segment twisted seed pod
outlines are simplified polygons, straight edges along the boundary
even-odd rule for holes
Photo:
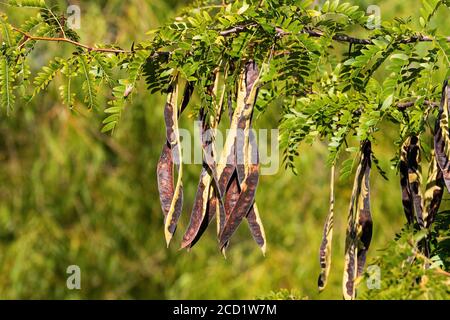
[[[192,212],[189,226],[184,236],[182,244],[182,248],[192,247],[193,242],[197,237],[201,228],[202,224],[206,217],[208,212],[208,205],[210,198],[211,176],[208,171],[204,164],[201,174],[193,209]]]
[[[221,195],[217,196],[216,192],[219,188],[216,158],[216,150],[214,132],[220,121],[223,106],[225,87],[223,91],[219,104],[214,106],[218,114],[210,116],[208,123],[207,115],[204,107],[200,111],[200,133],[202,145],[203,159],[203,167],[191,216],[190,223],[183,239],[182,248],[192,248],[204,232],[206,228],[210,223],[212,218],[211,215],[217,211],[219,218],[223,215],[224,209]],[[214,102],[218,94],[220,74],[217,69],[214,74],[213,86],[208,90]]]
[[[450,136],[449,125],[450,91],[450,86],[448,85],[448,81],[446,81],[443,86],[442,97],[438,117],[436,121],[436,126],[434,140],[434,146],[436,157],[437,162],[442,172],[443,178],[445,182],[447,188],[450,193]]]
[[[158,186],[161,204],[164,215],[164,232],[168,247],[177,227],[178,221],[181,215],[183,202],[183,189],[182,178],[183,174],[182,163],[182,154],[180,138],[179,134],[178,121],[179,116],[188,104],[192,93],[192,84],[187,84],[180,111],[178,108],[177,102],[179,86],[177,79],[169,88],[167,101],[165,106],[164,115],[166,127],[166,142],[163,147],[163,151],[159,160],[157,168]],[[175,173],[174,168],[175,163],[178,169],[176,186],[174,184]]]
[[[423,198],[421,191],[422,178],[421,169],[420,148],[418,136],[412,136],[407,138],[402,147],[400,161],[400,169],[403,200],[405,214],[409,224],[413,225],[414,223],[418,224],[420,228],[424,228],[423,213],[424,209]]]
[[[408,174],[409,170],[408,157],[410,138],[408,138],[403,144],[401,148],[400,159],[400,178],[402,193],[402,200],[404,211],[408,224],[413,225],[415,220],[415,213],[413,201],[409,185],[409,178]]]
[[[324,227],[322,240],[320,248],[319,257],[321,272],[319,277],[318,282],[319,291],[323,291],[326,287],[331,266],[332,241],[333,237],[334,217],[334,211],[335,195],[334,191],[335,181],[335,167],[334,164],[331,170],[330,195],[330,206],[329,213],[326,220]]]
[[[371,160],[372,153],[370,140],[362,143],[361,150],[360,163],[357,170],[353,189],[349,212],[345,251],[345,258],[343,284],[343,292],[345,300],[351,300],[355,299],[356,295],[355,281],[357,277],[361,275],[366,261],[366,255],[370,245],[372,237],[372,220],[370,208],[370,182]]]
[[[424,196],[424,211],[423,216],[424,224],[425,228],[430,228],[434,222],[440,206],[443,196],[445,185],[442,172],[439,167],[437,163],[436,158],[434,151],[432,151],[432,159],[429,170],[427,183],[426,190]]]
[[[235,136],[236,140],[235,144],[236,158],[237,163],[236,168],[239,185],[241,191],[238,199],[235,205],[227,219],[224,227],[219,237],[221,250],[224,248],[243,220],[247,216],[254,205],[257,187],[259,180],[259,158],[257,150],[256,139],[251,129],[252,118],[258,90],[259,73],[256,65],[252,60],[246,64],[245,69],[240,79],[238,93],[237,107],[233,118],[233,123],[235,123],[238,130]]]

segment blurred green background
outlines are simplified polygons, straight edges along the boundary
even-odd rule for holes
[[[340,299],[345,228],[352,181],[339,181],[337,188],[336,222],[334,257],[329,286],[320,296],[317,291],[318,253],[324,221],[328,211],[328,186],[329,174],[325,164],[327,153],[326,145],[321,143],[301,149],[298,163],[299,177],[281,168],[277,175],[262,177],[257,200],[266,229],[268,241],[267,257],[262,256],[244,223],[232,242],[226,261],[218,250],[213,227],[190,254],[178,250],[183,230],[187,227],[200,172],[198,166],[186,166],[184,211],[177,235],[170,249],[166,249],[163,231],[163,218],[159,202],[155,172],[164,136],[163,108],[164,97],[147,94],[144,84],[127,109],[117,132],[112,136],[100,134],[103,112],[89,111],[80,104],[72,111],[60,103],[56,81],[46,93],[31,103],[18,102],[16,109],[9,118],[2,114],[0,121],[0,298],[47,299],[252,299],[283,288],[296,291],[312,299]],[[173,19],[186,1],[166,0],[109,0],[105,1],[71,1],[82,7],[81,34],[82,42],[90,44],[115,42],[129,48],[133,41],[145,40],[147,31]],[[375,229],[369,260],[402,228],[404,221],[398,178],[389,163],[395,152],[396,128],[386,128],[374,149],[391,180],[385,182],[374,170],[372,200]],[[419,16],[419,0],[351,1],[365,7],[371,4],[380,5],[382,18]],[[32,61],[36,70],[56,54],[70,55],[74,47],[61,44],[39,45]],[[79,265],[82,273],[81,291],[71,291],[66,288],[66,268],[70,265]],[[276,128],[279,117],[278,109],[273,108],[259,117],[258,126],[264,128]],[[16,9],[12,11],[2,5],[1,10],[8,13],[12,22],[21,21],[24,11]],[[192,120],[184,116],[182,127],[192,128]],[[437,21],[437,27],[449,26],[443,15]],[[109,94],[105,92],[99,103],[105,106]],[[66,1],[59,1],[61,8],[67,6]]]

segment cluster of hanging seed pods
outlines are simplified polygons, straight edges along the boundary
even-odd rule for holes
[[[431,160],[425,192],[422,192],[422,182],[420,148],[420,140],[418,136],[412,135],[405,140],[401,148],[400,165],[400,175],[403,207],[408,224],[413,225],[417,230],[430,229],[438,212],[445,188],[450,192],[450,134],[449,125],[450,103],[450,87],[446,81],[443,87],[442,99],[434,133],[434,149],[431,154]],[[370,205],[370,175],[372,158],[371,141],[366,141],[361,144],[359,156],[359,164],[355,178],[349,211],[346,240],[343,285],[343,294],[345,299],[354,299],[356,295],[355,285],[357,278],[361,276],[364,270],[367,252],[371,243],[373,226]],[[326,220],[319,255],[321,271],[318,282],[319,290],[325,290],[331,266],[331,244],[333,235],[334,213],[334,182],[335,168],[332,167],[330,211]],[[419,245],[424,255],[429,256],[430,252],[429,238],[427,238]]]
[[[220,70],[214,73],[213,86],[208,91],[211,96],[215,112],[212,116],[206,112],[208,106],[202,106],[200,113],[200,134],[203,153],[203,165],[189,225],[184,235],[181,247],[190,250],[198,241],[215,217],[220,250],[225,253],[232,237],[244,219],[248,221],[249,227],[253,237],[264,253],[266,249],[266,241],[264,229],[255,200],[259,179],[259,157],[256,139],[252,129],[253,113],[257,98],[260,75],[256,63],[250,60],[241,71],[234,96],[224,85],[220,93]],[[183,181],[182,150],[178,126],[179,117],[188,105],[194,89],[190,83],[186,84],[182,104],[178,109],[179,82],[175,79],[169,90],[164,114],[166,123],[167,137],[158,165],[157,171],[160,199],[165,219],[165,235],[168,246],[176,230],[183,206]],[[228,92],[227,104],[229,109],[230,125],[222,153],[219,156],[215,143],[214,133],[220,122],[225,109],[225,96]],[[224,71],[223,79],[227,79],[227,71]],[[233,97],[237,103],[233,111]]]
[[[445,187],[450,193],[450,133],[449,126],[450,88],[446,80],[443,87],[442,98],[436,123],[434,133],[434,149],[431,153],[431,158],[425,192],[422,192],[422,179],[420,137],[413,135],[407,138],[401,147],[400,168],[403,207],[408,224],[413,225],[416,229],[421,230],[425,229],[429,230],[434,222],[442,200]],[[425,239],[421,245],[421,249],[426,256],[430,255],[429,239]]]
[[[361,150],[359,156],[359,165],[357,170],[352,193],[349,211],[345,249],[345,257],[343,287],[344,299],[353,299],[355,296],[355,279],[363,274],[366,259],[366,255],[370,245],[372,237],[372,219],[370,207],[370,177],[372,157],[371,141],[365,141],[361,146]],[[318,282],[319,290],[324,290],[326,286],[331,266],[331,254],[334,218],[334,184],[335,168],[332,167],[330,211],[325,224],[322,242],[319,255],[321,271]]]
[[[181,247],[189,250],[196,244],[215,217],[220,250],[225,254],[232,237],[244,219],[248,221],[251,234],[264,253],[266,249],[266,241],[264,229],[255,200],[259,179],[259,154],[255,136],[252,130],[253,114],[257,98],[260,76],[256,63],[251,61],[246,63],[240,75],[235,94],[227,90],[225,83],[220,93],[220,71],[215,71],[213,85],[209,92],[213,102],[214,115],[208,115],[205,105],[200,109],[200,121],[201,143],[203,151],[203,165],[189,225],[184,235]],[[434,135],[434,144],[425,193],[422,193],[422,182],[420,148],[420,140],[418,136],[412,135],[405,140],[401,148],[400,165],[400,174],[403,206],[408,224],[412,225],[419,229],[430,229],[434,221],[442,199],[445,185],[450,193],[450,133],[449,129],[450,107],[450,86],[445,82]],[[181,105],[178,108],[179,82],[175,79],[169,89],[165,108],[166,140],[158,165],[157,173],[160,199],[165,218],[164,227],[166,240],[169,245],[176,230],[183,206],[183,181],[182,151],[178,123],[179,118],[188,105],[194,89],[191,83],[186,84]],[[356,295],[356,280],[363,274],[368,250],[371,242],[373,225],[370,204],[370,175],[373,156],[371,142],[367,140],[362,143],[358,157],[359,163],[355,177],[349,210],[346,235],[343,286],[344,299],[354,299]],[[325,290],[331,267],[331,255],[334,220],[334,204],[335,166],[331,173],[330,194],[330,210],[325,223],[319,256],[321,271],[318,282],[319,290]],[[222,153],[218,155],[214,134],[225,110],[225,99],[229,110],[230,127]],[[429,240],[425,239],[421,245],[421,249],[426,256],[430,255]],[[233,97],[237,103],[233,110]],[[222,77],[227,79],[227,70]]]

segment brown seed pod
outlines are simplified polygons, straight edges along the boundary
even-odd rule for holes
[[[196,238],[201,228],[203,222],[207,214],[208,204],[210,199],[209,194],[210,196],[211,177],[205,165],[202,170],[195,200],[194,205],[191,216],[190,224],[184,236],[182,244],[183,249],[191,246],[193,242]]]
[[[443,86],[442,97],[438,117],[436,121],[436,126],[434,140],[434,146],[436,157],[437,162],[442,172],[443,177],[448,191],[450,192],[450,136],[449,125],[450,91],[450,87],[447,80]]]
[[[356,295],[355,280],[362,273],[365,263],[367,251],[370,245],[372,237],[372,220],[370,208],[370,182],[371,160],[372,153],[370,141],[365,141],[361,147],[360,163],[356,173],[349,212],[345,251],[345,259],[343,283],[343,290],[344,298],[348,300],[354,299]]]
[[[409,171],[408,156],[410,141],[409,137],[402,146],[400,156],[400,179],[402,191],[402,200],[404,211],[408,224],[413,225],[415,220],[415,213],[413,200],[409,184]]]
[[[247,216],[254,205],[257,187],[259,180],[259,158],[257,150],[256,140],[251,129],[253,111],[257,96],[259,75],[256,65],[252,60],[246,64],[244,72],[241,76],[239,84],[237,106],[233,116],[232,125],[235,125],[237,130],[234,136],[236,157],[236,168],[240,191],[239,197],[235,205],[226,220],[225,225],[220,235],[220,248],[224,248],[243,220]]]
[[[216,115],[208,115],[203,107],[200,111],[200,133],[203,155],[203,168],[201,173],[200,180],[191,216],[191,220],[183,239],[182,248],[192,248],[204,232],[206,228],[210,223],[213,215],[217,212],[219,217],[224,210],[221,196],[217,197],[215,192],[218,190],[218,180],[216,158],[216,152],[214,132],[220,121],[222,109],[223,99],[222,97],[218,105],[213,105],[217,111]],[[220,75],[217,69],[213,77],[213,85],[207,89],[214,102],[218,94],[219,80]]]
[[[402,191],[402,197],[405,213],[407,217],[408,224],[413,225],[418,229],[430,229],[433,223],[440,206],[445,186],[445,183],[442,171],[438,165],[436,156],[433,150],[428,176],[426,189],[423,195],[421,191],[422,175],[421,176],[420,156],[419,139],[415,136],[407,138],[402,146],[400,162],[400,168]],[[425,255],[429,256],[430,250],[430,246],[428,237],[420,243],[420,248]],[[442,132],[440,129],[436,133]],[[440,138],[435,139],[440,141]]]
[[[434,222],[440,206],[443,196],[444,192],[445,184],[442,172],[439,167],[437,163],[434,151],[432,151],[432,159],[429,170],[427,183],[426,190],[424,196],[424,210],[423,217],[425,228],[430,228]]]
[[[264,255],[266,254],[267,241],[266,238],[265,231],[260,214],[258,208],[255,203],[253,207],[250,210],[249,214],[247,215],[247,219],[251,233],[255,241],[261,249]]]
[[[158,164],[157,172],[158,178],[158,186],[161,203],[165,217],[165,237],[168,247],[176,230],[179,219],[181,215],[183,202],[183,189],[182,178],[183,174],[182,165],[182,156],[178,125],[179,110],[177,106],[178,90],[178,81],[175,81],[169,89],[166,105],[165,106],[164,115],[166,127],[166,142],[163,148],[162,154]],[[176,184],[174,187],[174,164],[178,167]],[[184,104],[188,103],[186,96],[190,97],[190,95],[185,95]]]

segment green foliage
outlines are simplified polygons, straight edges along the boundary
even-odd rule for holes
[[[87,57],[84,55],[80,55],[78,60],[80,67],[80,72],[83,78],[83,84],[82,88],[85,96],[84,101],[87,104],[88,108],[97,108],[97,95],[94,76],[92,73],[90,64]]]
[[[419,31],[415,29],[410,19],[397,19],[392,22],[383,22],[382,27],[370,33],[368,42],[354,42],[341,59],[342,49],[334,40],[343,41],[342,34],[356,28],[365,29],[368,18],[363,10],[349,3],[337,1],[327,2],[319,10],[312,8],[310,1],[281,1],[271,0],[252,5],[238,1],[222,7],[213,1],[205,1],[199,6],[185,9],[176,21],[150,33],[151,40],[133,45],[129,52],[113,46],[99,47],[113,49],[105,52],[96,48],[79,47],[78,59],[67,60],[79,65],[79,72],[71,75],[83,78],[83,100],[89,108],[97,107],[96,96],[101,79],[114,89],[103,131],[115,130],[127,100],[134,91],[138,81],[144,72],[148,87],[153,92],[166,90],[171,75],[176,74],[196,85],[202,103],[207,103],[205,81],[217,67],[238,70],[240,61],[254,57],[264,68],[262,89],[266,103],[258,103],[261,113],[275,101],[283,105],[282,135],[281,141],[285,151],[284,159],[287,167],[292,168],[299,144],[303,141],[311,143],[318,137],[329,141],[330,154],[329,163],[336,163],[343,145],[347,145],[355,132],[357,142],[371,139],[385,118],[399,122],[409,131],[422,132],[427,117],[418,122],[413,112],[425,112],[422,101],[438,99],[439,87],[430,81],[443,65],[441,61],[449,58],[440,41],[434,41],[422,47],[418,41],[407,40],[428,36],[444,39],[425,22]],[[24,23],[22,31],[28,33],[39,27],[45,29],[48,37],[57,35],[76,42],[80,38],[58,19],[59,14],[40,1],[11,1],[12,6],[41,8],[40,14]],[[56,65],[52,62],[37,79],[35,93],[46,87],[56,74]],[[424,1],[420,19],[429,22],[440,6],[448,3],[437,1]],[[399,114],[395,104],[406,99],[416,101],[417,108],[405,114]],[[382,67],[390,73],[383,81],[377,80],[374,76]],[[126,77],[115,80],[114,68],[127,70]],[[237,81],[238,72],[234,72],[229,81],[231,85]],[[26,52],[17,51],[11,54],[10,61]],[[4,21],[7,36],[12,28]]]
[[[9,0],[8,3],[9,5],[13,6],[29,8],[33,8],[46,9],[47,7],[45,0]]]
[[[33,82],[34,86],[35,84],[35,89],[33,93],[33,96],[35,96],[41,92],[41,91],[46,89],[50,83],[61,70],[64,67],[65,63],[61,58],[56,58],[55,60],[50,62],[48,66],[43,66],[42,71],[38,73]]]
[[[66,223],[76,229],[85,227],[103,242],[100,260],[109,267],[105,279],[126,283],[131,287],[117,289],[112,295],[119,296],[124,290],[129,297],[144,292],[153,297],[157,293],[147,291],[139,284],[142,279],[128,274],[115,278],[114,271],[126,269],[135,272],[144,268],[142,278],[151,279],[144,266],[149,261],[169,264],[169,257],[159,251],[153,255],[145,251],[161,244],[154,238],[144,241],[150,232],[141,229],[137,235],[132,234],[141,224],[150,228],[138,203],[145,200],[145,206],[157,210],[146,198],[148,190],[157,191],[147,184],[155,168],[148,165],[150,154],[131,160],[121,153],[121,147],[128,146],[127,134],[139,142],[142,133],[159,127],[136,110],[124,111],[133,96],[133,105],[139,105],[138,89],[142,78],[152,93],[165,93],[173,74],[196,85],[197,105],[210,105],[207,92],[213,70],[231,70],[226,88],[233,92],[243,62],[253,58],[263,71],[258,110],[259,114],[277,117],[274,107],[279,107],[281,136],[285,165],[295,171],[300,161],[316,164],[306,153],[299,161],[299,148],[309,144],[321,150],[320,159],[328,157],[328,164],[338,164],[343,178],[349,177],[357,166],[355,146],[368,139],[377,144],[385,143],[384,130],[390,128],[397,147],[411,132],[428,138],[437,110],[425,102],[439,102],[441,82],[449,75],[450,49],[445,28],[436,28],[433,23],[441,9],[448,13],[448,1],[424,0],[420,17],[384,21],[380,29],[368,31],[365,11],[349,2],[332,1],[319,8],[312,8],[312,1],[235,1],[223,7],[221,1],[198,1],[184,10],[175,20],[149,33],[148,40],[131,44],[133,31],[124,32],[129,49],[125,50],[115,45],[87,46],[77,42],[84,38],[68,28],[58,8],[46,6],[44,1],[8,1],[11,6],[20,7],[24,20],[16,30],[6,18],[1,19],[0,81],[1,111],[10,112],[16,102],[30,101],[36,105],[42,102],[39,93],[45,89],[51,91],[51,82],[57,83],[61,99],[66,106],[83,115],[82,104],[93,110],[103,107],[102,132],[116,132],[123,145],[118,147],[110,137],[98,136],[66,113],[74,132],[80,132],[90,149],[84,149],[77,139],[59,141],[56,137],[64,134],[45,121],[46,128],[38,129],[48,147],[34,151],[35,158],[45,155],[52,160],[50,169],[40,162],[23,164],[22,170],[34,174],[33,185],[20,188],[21,195],[34,195],[31,204],[17,198],[2,208],[7,221],[13,212],[22,211],[36,213],[41,209],[57,219],[36,217],[20,232],[10,225],[12,237],[19,238],[2,263],[6,274],[18,251],[34,252],[32,266],[39,266],[39,275],[49,268],[57,275],[65,270],[55,270],[54,261],[40,262],[50,255],[69,262],[63,246],[46,244],[69,242],[60,225]],[[166,272],[155,266],[158,271],[154,286],[164,286],[168,278],[174,283],[173,288],[165,288],[165,297],[188,297],[195,286],[197,271],[193,267],[187,275],[180,277],[181,267],[175,266]],[[310,240],[297,234],[299,225],[287,226],[271,219],[273,240],[292,250],[297,242]],[[39,59],[39,46],[46,41],[36,37],[65,38],[56,48],[66,49],[46,63]],[[54,186],[53,194],[59,194],[60,172],[70,168],[63,180],[72,187],[67,202],[50,195],[48,199],[39,190],[38,185]],[[75,168],[92,161],[97,174],[93,180],[83,183],[89,176]],[[19,283],[32,271],[23,266],[21,257],[12,282]],[[368,41],[349,45],[343,34],[363,34]],[[31,297],[34,293],[21,286],[15,293],[2,289],[11,297]],[[380,204],[377,209],[387,211],[385,221],[390,222],[399,207],[389,204],[387,209]],[[289,190],[298,180],[279,178],[271,181]],[[307,198],[290,204],[295,214],[302,208],[311,207]],[[90,248],[72,243],[69,252],[79,248],[83,257],[94,254]],[[96,217],[84,217],[81,225],[71,223],[86,211],[97,213]],[[137,220],[130,226],[118,218],[123,208],[128,220]],[[286,271],[305,277],[295,266],[287,263]],[[140,121],[139,129],[133,129],[126,117]],[[133,155],[142,153],[142,144],[129,148]],[[44,233],[42,252],[33,244]],[[26,121],[34,117],[22,110],[16,113]],[[101,289],[85,294],[91,297],[105,296]],[[105,216],[114,218],[104,230],[101,226]],[[375,153],[392,152],[392,147],[375,149]],[[411,108],[401,109],[398,104],[413,101]],[[99,273],[89,285],[98,289]],[[153,214],[152,223],[160,226],[159,216]],[[388,164],[375,162],[381,173]],[[74,149],[61,151],[62,145],[72,144]],[[277,285],[267,279],[264,290]],[[320,178],[304,174],[311,181],[320,182]],[[50,290],[50,278],[40,290]],[[318,225],[315,220],[306,220],[304,225]],[[271,297],[288,298],[289,294],[275,294]],[[314,296],[312,286],[302,291]],[[101,273],[95,266],[85,263],[89,269]],[[36,63],[47,65],[38,73]],[[321,149],[318,139],[326,144],[327,150]],[[142,171],[130,169],[130,163],[138,166]],[[277,275],[280,286],[287,280]],[[316,188],[301,181],[303,188]],[[326,190],[317,189],[315,194],[326,194]],[[274,204],[273,210],[288,211]],[[161,141],[147,137],[157,146]],[[435,41],[414,41],[427,37]],[[394,168],[398,163],[398,155],[392,162]],[[393,230],[386,226],[384,236]],[[287,227],[280,235],[273,232]],[[314,210],[325,213],[317,204]],[[392,289],[401,284],[392,281]],[[29,80],[30,74],[35,76],[32,84]],[[65,297],[64,291],[54,296]],[[92,126],[101,125],[93,119]],[[94,190],[101,179],[99,191]],[[419,275],[421,268],[413,268]],[[2,288],[10,286],[7,280]],[[154,109],[145,111],[153,115]],[[313,266],[306,270],[315,272]],[[20,239],[22,233],[29,235]],[[106,161],[112,154],[114,159]]]
[[[308,300],[308,298],[306,297],[301,296],[299,292],[294,290],[292,291],[286,289],[282,289],[282,290],[276,292],[272,292],[265,296],[258,297],[257,299],[260,300]]]
[[[433,238],[431,258],[427,258],[421,254],[420,243],[427,235],[425,231],[416,232],[409,228],[404,229],[391,244],[389,244],[371,264],[380,267],[381,271],[381,288],[371,290],[365,289],[361,296],[362,299],[369,299],[420,300],[448,299],[450,292],[450,273],[443,271],[448,268],[450,261],[449,249],[450,221],[450,216],[448,211],[439,213],[437,222],[433,232]],[[362,283],[370,279],[370,275],[366,275]]]
[[[1,102],[1,106],[6,109],[8,114],[14,107],[15,96],[13,92],[14,88],[14,70],[10,65],[8,60],[5,58],[0,61],[0,86]]]
[[[78,65],[70,60],[68,61],[63,61],[63,65],[61,71],[61,73],[65,76],[66,82],[59,87],[61,99],[66,106],[73,108],[75,101],[76,94],[73,90],[72,85],[72,79],[76,77],[78,70]]]

